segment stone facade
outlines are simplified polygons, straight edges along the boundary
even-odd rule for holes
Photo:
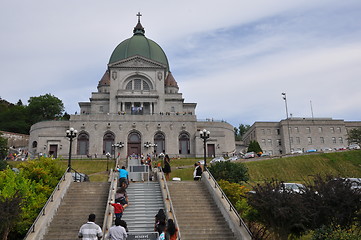
[[[75,128],[78,132],[73,145],[72,154],[76,157],[103,157],[107,152],[125,157],[131,154],[158,154],[164,151],[173,157],[198,157],[203,156],[203,142],[199,135],[199,131],[205,128],[211,132],[211,136],[207,142],[208,156],[226,155],[235,152],[235,143],[233,126],[223,121],[198,121],[196,117],[196,103],[185,103],[177,83],[169,70],[168,61],[162,49],[154,42],[144,36],[144,31],[139,21],[134,30],[134,36],[120,43],[111,56],[106,72],[98,84],[98,91],[92,93],[89,102],[79,102],[80,114],[72,115],[69,121],[52,121],[36,123],[31,127],[30,136],[29,151],[34,155],[41,153],[58,156],[69,156],[69,141],[65,136],[66,129]],[[131,51],[135,55],[128,56]],[[114,146],[117,142],[121,147]]]
[[[300,151],[305,152],[309,150],[326,151],[331,149],[336,150],[342,148],[346,148],[349,144],[347,139],[349,130],[353,128],[361,127],[361,121],[348,122],[343,120],[337,120],[330,118],[291,118],[278,122],[255,122],[242,138],[247,146],[253,139],[258,142],[264,153],[274,155],[287,154],[296,151]]]

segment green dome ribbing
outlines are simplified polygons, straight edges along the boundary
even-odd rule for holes
[[[109,63],[110,64],[114,63],[127,58],[138,55],[160,63],[166,66],[169,72],[169,66],[167,58],[164,52],[160,46],[155,42],[145,37],[144,33],[145,33],[144,29],[138,20],[137,26],[133,30],[134,35],[130,38],[125,40],[118,45],[114,50],[110,58]]]

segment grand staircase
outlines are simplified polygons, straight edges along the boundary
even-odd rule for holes
[[[162,208],[164,209],[164,205],[161,192],[159,182],[134,182],[136,183],[131,183],[127,189],[127,191],[129,202],[129,206],[125,210],[123,214],[122,220],[126,220],[129,232],[154,232],[155,215],[159,212],[157,211]]]
[[[89,214],[94,213],[96,216],[96,223],[101,226],[102,226],[105,211],[106,207],[110,183],[96,182],[72,182],[60,206],[43,239],[46,240],[64,240],[77,239],[78,232],[81,225],[87,222]]]
[[[190,181],[183,181],[179,182],[167,182],[176,216],[181,234],[182,240],[212,240],[218,239],[227,240],[235,240],[236,238],[224,218],[208,191],[202,182]]]

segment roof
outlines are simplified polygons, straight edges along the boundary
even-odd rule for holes
[[[167,70],[169,70],[169,65],[168,60],[165,53],[161,47],[157,43],[152,40],[145,37],[145,31],[139,20],[133,31],[133,36],[121,42],[114,50],[110,58],[109,63],[110,64],[120,61],[133,56],[139,55],[149,59],[167,66]]]
[[[169,72],[166,78],[164,83],[166,87],[174,87],[179,88],[177,83],[173,76],[172,76],[171,72]]]
[[[110,83],[110,79],[109,72],[108,69],[104,74],[102,78],[99,82],[98,87],[101,86],[108,85],[109,87]]]

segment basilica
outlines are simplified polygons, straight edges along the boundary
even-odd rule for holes
[[[125,157],[132,154],[157,154],[164,152],[173,157],[203,157],[204,143],[200,136],[200,131],[206,129],[210,132],[210,136],[205,143],[208,157],[228,155],[235,151],[235,143],[233,126],[224,121],[206,120],[197,120],[196,111],[196,103],[187,103],[183,98],[177,82],[171,72],[170,67],[166,54],[158,44],[145,36],[145,30],[141,23],[139,14],[137,23],[133,30],[133,36],[123,41],[115,48],[110,57],[105,73],[98,83],[97,92],[92,92],[89,101],[79,103],[80,110],[78,114],[71,115],[69,121],[45,121],[34,124],[30,129],[29,151],[34,157],[44,154],[56,157],[67,157],[70,151],[74,158],[97,157],[103,157],[108,153]],[[71,128],[78,132],[73,140],[72,149],[70,149],[70,142],[66,135],[66,131]]]

